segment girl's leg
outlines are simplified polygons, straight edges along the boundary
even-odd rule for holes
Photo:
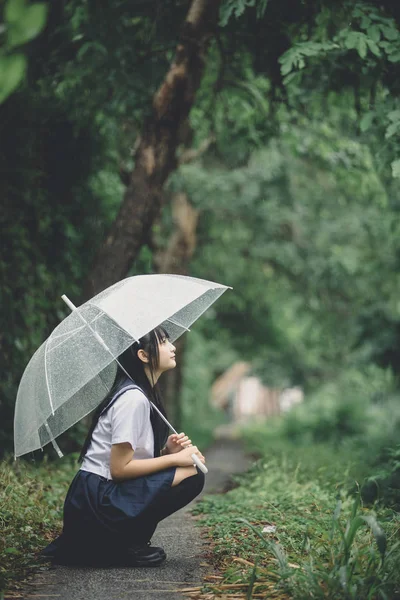
[[[141,518],[141,531],[136,532],[144,542],[150,540],[159,522],[188,504],[197,496],[199,495],[203,488],[205,479],[204,474],[193,467],[195,474],[186,476],[181,482],[171,487],[167,492],[160,495],[144,512]],[[180,469],[191,469],[191,467],[183,467]]]
[[[192,476],[197,474],[197,472],[196,467],[192,466],[188,466],[190,467],[177,467],[173,481],[171,485],[174,487],[178,485],[185,479]]]

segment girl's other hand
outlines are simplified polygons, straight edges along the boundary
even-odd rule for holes
[[[192,454],[196,454],[200,460],[204,465],[205,459],[201,453],[196,446],[191,446],[186,448],[185,448],[177,454],[174,460],[176,466],[193,466],[193,460],[191,457]]]
[[[169,436],[166,445],[167,453],[171,454],[179,452],[183,449],[188,447],[191,445],[191,441],[186,434],[182,432],[183,433],[177,434],[173,434]]]

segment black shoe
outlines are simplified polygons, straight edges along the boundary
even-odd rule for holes
[[[151,540],[147,541],[145,546],[144,547],[152,548],[154,552],[158,552],[162,555],[166,557],[166,554],[163,548],[161,547],[151,546]]]
[[[74,566],[103,567],[107,567],[130,566],[135,567],[158,566],[166,559],[166,554],[163,548],[150,546],[150,541],[139,546],[129,548],[118,556],[114,554],[107,556],[102,554],[95,557],[89,552],[78,556],[76,552],[68,555],[62,552],[54,552],[54,547],[48,547],[38,555],[45,560],[51,560],[54,564]]]
[[[123,561],[126,566],[139,567],[153,567],[158,566],[163,563],[167,557],[163,548],[150,546],[149,543],[142,546],[128,549],[126,556]]]

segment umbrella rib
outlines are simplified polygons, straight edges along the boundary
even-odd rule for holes
[[[47,420],[44,423],[44,425],[49,435],[50,439],[50,441],[52,444],[59,457],[62,458],[63,456],[63,454],[60,448],[57,443],[49,426]]]
[[[84,329],[83,325],[77,328],[64,334],[60,334],[59,336],[54,336],[53,339],[60,339],[61,337],[65,338],[61,340],[57,344],[53,345],[51,349],[48,351],[50,352],[58,348],[63,344],[69,340],[71,336]]]
[[[48,340],[47,341],[45,347],[45,357],[44,355],[45,361],[45,366],[44,364],[45,372],[45,376],[47,389],[51,408],[52,414],[54,417],[54,409],[50,391],[49,381],[48,377],[47,368],[47,350]],[[51,339],[51,334],[50,337],[47,339]]]
[[[186,327],[180,323],[170,318],[168,318],[164,320],[172,323],[183,329],[184,329],[189,332],[190,332],[190,329]]]
[[[82,325],[72,330],[62,334],[56,335],[52,335],[53,339],[59,339],[63,337],[65,338],[56,346],[52,346],[54,347],[50,349],[51,352],[54,348],[58,348],[65,341],[69,341],[67,340],[70,338],[65,336],[70,336],[84,329],[86,325],[88,323],[86,322],[85,321],[85,325]],[[92,323],[93,323],[101,317],[105,315],[104,311],[101,311],[99,308],[100,312],[100,313],[95,316],[91,322]]]

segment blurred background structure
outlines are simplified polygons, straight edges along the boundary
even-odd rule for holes
[[[213,384],[211,391],[211,404],[217,408],[223,409],[232,423],[245,423],[251,420],[276,416],[289,410],[296,405],[303,401],[304,395],[302,389],[298,387],[281,389],[270,388],[263,384],[260,378],[249,373],[252,365],[242,362],[237,362],[225,371]]]

